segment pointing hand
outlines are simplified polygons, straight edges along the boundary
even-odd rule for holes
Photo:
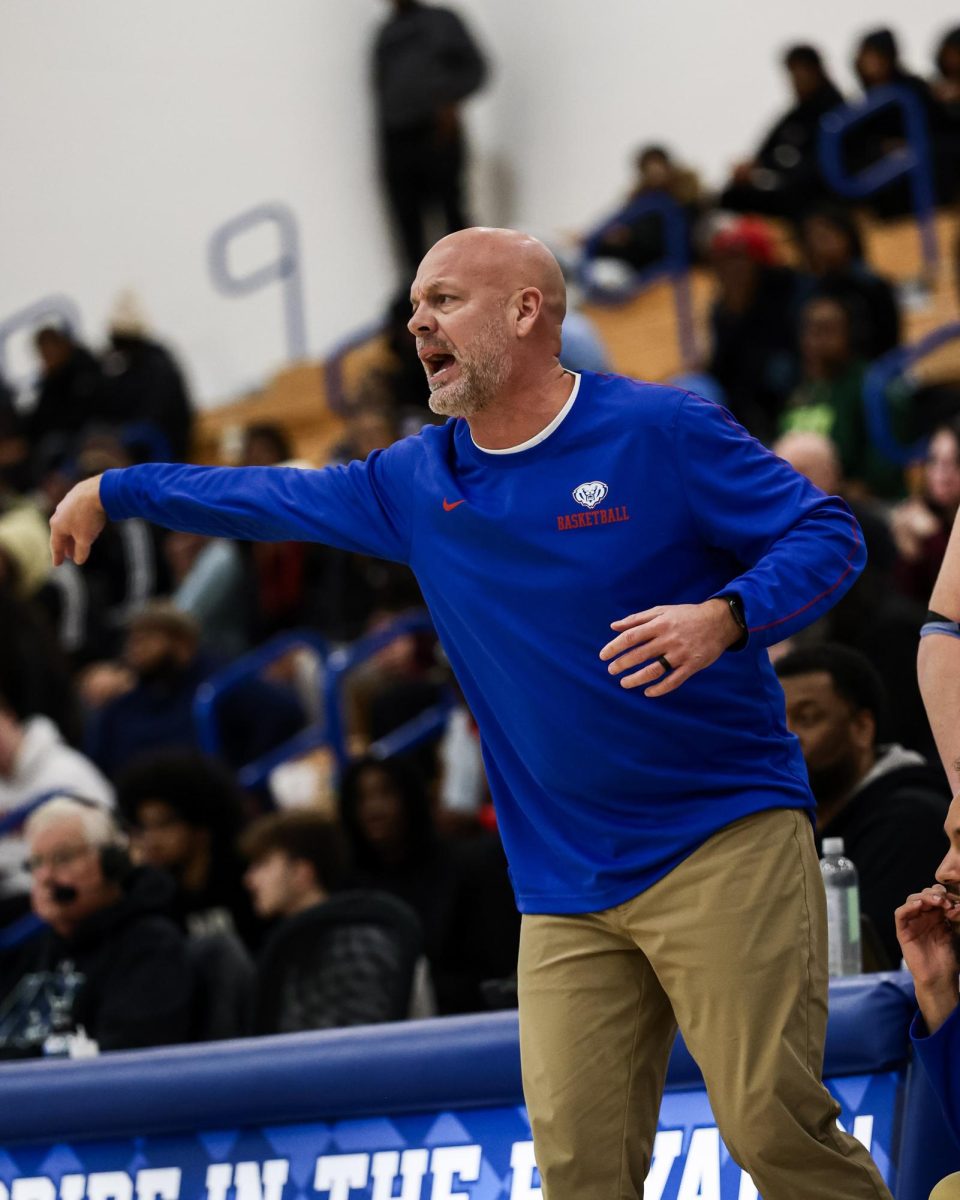
[[[50,546],[54,566],[59,566],[65,559],[69,559],[81,566],[88,558],[92,544],[105,526],[107,518],[99,497],[100,475],[76,484],[59,504],[50,520],[51,534]]]

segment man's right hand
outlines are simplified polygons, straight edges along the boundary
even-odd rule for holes
[[[76,484],[59,504],[50,520],[51,534],[51,553],[54,566],[59,566],[65,559],[69,559],[81,566],[88,558],[91,546],[105,526],[107,518],[99,497],[101,475],[99,475]]]
[[[960,929],[960,900],[948,894],[942,885],[938,884],[910,896],[895,912],[896,931],[906,965],[914,979],[918,1002],[931,1034],[943,1023],[960,1002],[960,987],[958,983],[960,964],[957,954],[957,940]]]

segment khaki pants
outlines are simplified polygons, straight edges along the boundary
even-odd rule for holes
[[[545,1200],[639,1200],[649,1165],[669,1052],[678,1025],[703,1074],[720,1133],[736,1161],[750,1172],[764,1200],[889,1200],[890,1195],[866,1149],[835,1126],[839,1108],[821,1083],[827,1010],[825,899],[809,819],[800,811],[779,809],[750,816],[724,828],[651,889],[607,911],[574,916],[524,915],[519,967],[521,1057],[525,1092]]]
[[[960,1200],[960,1173],[955,1173],[945,1178],[938,1183],[930,1194],[929,1200]]]

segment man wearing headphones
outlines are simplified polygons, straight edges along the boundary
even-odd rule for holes
[[[190,1040],[195,981],[184,934],[167,914],[174,888],[166,876],[146,868],[134,868],[128,858],[126,837],[108,812],[79,798],[64,796],[50,800],[32,814],[25,826],[33,912],[49,927],[0,962],[0,1038],[7,1051],[36,1052],[49,1035],[83,1029],[103,1050],[126,1049]],[[17,1017],[30,1013],[29,1030]]]

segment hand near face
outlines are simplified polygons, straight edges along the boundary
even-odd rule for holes
[[[949,1016],[960,1000],[958,985],[960,966],[957,953],[958,937],[960,933],[960,898],[948,894],[942,885],[938,884],[910,896],[895,912],[896,930],[906,965],[914,979],[918,1002],[931,1033]]]
[[[955,947],[960,926],[960,898],[950,896],[942,885],[937,884],[909,897],[895,912],[896,930],[906,964],[918,985],[931,985],[947,980],[956,985],[960,967]]]

